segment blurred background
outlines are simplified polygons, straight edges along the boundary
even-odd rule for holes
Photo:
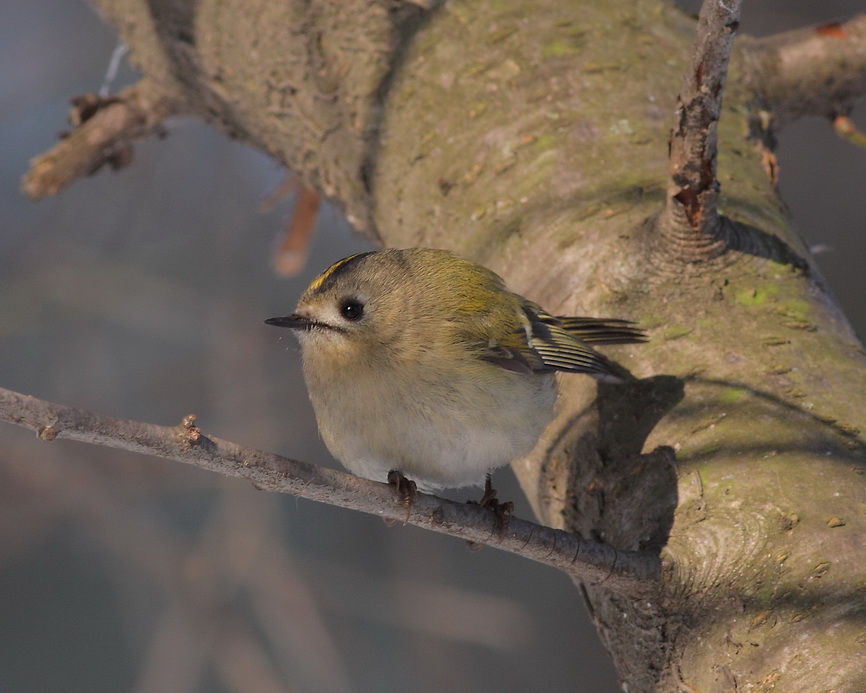
[[[28,431],[0,423],[0,690],[21,693],[131,691],[137,693],[197,692],[566,691],[617,692],[614,671],[572,583],[556,571],[489,549],[471,553],[462,542],[312,502],[257,491],[248,484],[171,462],[65,441],[44,444]],[[319,440],[304,388],[295,341],[261,321],[288,312],[311,277],[344,254],[368,248],[332,209],[323,208],[305,273],[293,279],[278,278],[271,269],[273,247],[292,210],[291,196],[262,214],[263,202],[285,179],[285,171],[264,157],[191,120],[170,121],[168,138],[138,144],[134,164],[118,174],[102,173],[53,198],[32,205],[17,190],[30,158],[53,145],[74,94],[99,90],[117,41],[86,2],[75,0],[3,0],[0,17],[0,385],[46,399],[128,418],[173,426],[193,411],[205,433],[320,464],[335,465]],[[798,229],[817,250],[820,265],[860,335],[866,334],[861,263],[866,254],[866,153],[839,139],[825,120],[803,120],[784,132],[779,152],[782,187]],[[849,16],[862,8],[862,0],[753,0],[745,3],[743,31],[760,35]],[[496,486],[524,517],[531,514],[508,470],[497,473]],[[136,77],[122,65],[115,90]],[[862,104],[854,119],[866,128]]]

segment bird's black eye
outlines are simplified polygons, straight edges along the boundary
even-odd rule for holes
[[[357,321],[363,316],[364,310],[364,304],[355,299],[345,299],[340,306],[340,313],[343,318],[350,321]]]

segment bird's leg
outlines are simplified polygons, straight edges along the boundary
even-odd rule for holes
[[[507,527],[508,522],[513,512],[513,504],[510,500],[501,504],[496,496],[496,492],[492,485],[491,475],[487,474],[485,482],[484,493],[478,504],[493,510],[500,522],[500,528],[503,532]]]
[[[476,503],[483,507],[494,507],[498,505],[498,500],[496,497],[496,492],[492,485],[492,479],[491,474],[487,474],[485,480],[484,492],[481,499]]]
[[[487,474],[485,482],[484,493],[482,497],[476,504],[491,510],[496,514],[500,539],[505,534],[511,517],[513,513],[513,503],[509,501],[501,503],[496,496],[496,492],[492,485],[491,475]],[[467,544],[471,550],[479,550],[484,545],[469,541]],[[476,503],[471,500],[470,503]]]
[[[393,487],[400,500],[402,505],[406,512],[404,524],[408,522],[410,513],[411,506],[417,497],[417,487],[414,481],[407,479],[400,471],[394,470],[388,471],[387,480],[388,484]]]

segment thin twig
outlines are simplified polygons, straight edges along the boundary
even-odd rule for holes
[[[167,427],[112,417],[49,402],[0,388],[0,420],[30,428],[43,440],[63,438],[147,454],[190,464],[226,475],[247,479],[263,490],[278,491],[400,521],[476,543],[483,543],[557,568],[589,584],[600,585],[631,597],[648,597],[657,590],[661,572],[659,556],[647,552],[619,551],[608,545],[586,540],[577,535],[512,517],[504,532],[495,513],[477,505],[458,503],[419,492],[407,516],[402,502],[387,484],[370,481],[342,472],[252,449],[202,434],[195,424],[195,417],[189,415],[179,427]]]
[[[833,122],[834,129],[840,137],[854,145],[862,148],[866,148],[866,133],[857,128],[849,116],[840,115],[835,118]]]
[[[721,253],[725,246],[717,205],[719,186],[717,178],[717,125],[721,112],[722,99],[734,34],[738,28],[741,0],[704,0],[698,21],[695,40],[689,63],[678,98],[677,123],[671,132],[670,149],[671,172],[665,209],[659,221],[664,252],[677,259],[691,262],[709,259]]]
[[[272,265],[276,273],[281,276],[294,276],[301,272],[305,266],[321,205],[321,195],[313,189],[300,184],[297,198],[290,222],[273,254]]]

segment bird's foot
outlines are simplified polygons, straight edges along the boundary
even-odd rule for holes
[[[491,475],[487,474],[485,482],[484,493],[479,501],[468,501],[483,507],[488,508],[494,512],[497,518],[498,531],[500,539],[504,536],[513,513],[514,504],[510,501],[500,502],[496,496],[496,492],[492,485]],[[467,541],[467,546],[474,551],[480,550],[483,545],[475,542]]]
[[[396,470],[392,470],[388,472],[387,479],[388,484],[393,487],[395,492],[399,498],[406,513],[404,524],[408,523],[411,507],[417,497],[417,487],[414,481],[408,479],[400,472]]]

